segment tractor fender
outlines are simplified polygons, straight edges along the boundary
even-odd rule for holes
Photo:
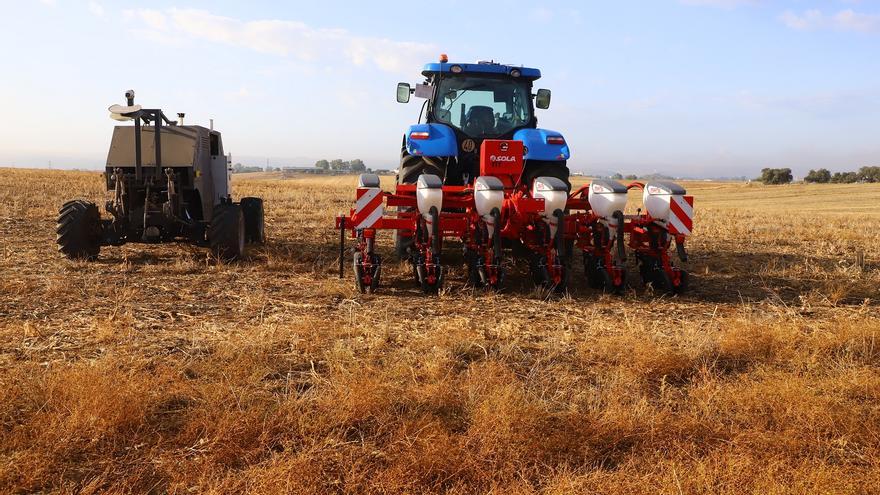
[[[570,151],[566,141],[562,144],[548,144],[547,137],[562,137],[561,133],[555,131],[543,129],[521,129],[514,134],[513,139],[522,141],[526,149],[524,157],[527,160],[554,161],[561,161],[570,159]]]
[[[406,135],[406,148],[408,153],[412,155],[434,157],[448,157],[457,155],[457,141],[454,131],[447,125],[435,123],[411,125]],[[428,132],[428,139],[412,139],[413,133],[425,133]]]

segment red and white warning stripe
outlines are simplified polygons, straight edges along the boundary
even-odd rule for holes
[[[685,235],[690,235],[693,227],[693,196],[672,195],[670,199],[670,212],[668,220],[668,229],[670,233]]]
[[[355,229],[364,229],[373,227],[384,215],[383,198],[382,190],[379,188],[358,188],[356,194],[357,198],[355,207],[355,211],[352,219],[355,225]]]

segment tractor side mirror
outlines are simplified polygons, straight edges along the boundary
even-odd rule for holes
[[[535,103],[536,107],[540,109],[545,109],[549,108],[551,99],[551,91],[547,89],[539,89],[536,94]]]
[[[399,103],[409,103],[410,97],[412,90],[409,84],[401,82],[397,86],[397,92],[396,96]]]

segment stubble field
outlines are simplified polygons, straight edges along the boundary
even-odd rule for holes
[[[686,183],[696,202],[695,234],[690,243],[691,292],[677,298],[653,294],[631,275],[631,289],[621,298],[586,289],[578,267],[567,298],[546,298],[527,284],[523,266],[513,277],[509,292],[499,295],[468,289],[461,266],[452,266],[446,290],[438,297],[422,296],[402,263],[387,264],[379,295],[359,295],[351,277],[336,278],[338,233],[332,229],[334,215],[351,207],[355,178],[235,177],[236,194],[265,198],[269,242],[241,263],[219,264],[202,248],[180,245],[105,247],[96,263],[64,261],[54,246],[56,210],[65,200],[80,196],[102,204],[106,194],[98,173],[0,169],[0,493],[139,493],[876,493],[880,474],[880,185],[766,186],[736,183]],[[390,236],[381,243],[389,260]]]

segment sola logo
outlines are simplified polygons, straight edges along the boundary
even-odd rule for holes
[[[513,156],[500,156],[490,155],[490,161],[495,162],[513,162],[517,159]]]

